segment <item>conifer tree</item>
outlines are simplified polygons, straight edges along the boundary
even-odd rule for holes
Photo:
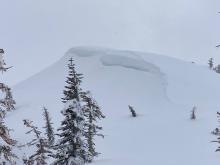
[[[36,150],[34,154],[30,156],[26,159],[23,159],[24,164],[31,165],[48,165],[47,160],[52,153],[50,149],[50,147],[47,139],[40,135],[42,134],[41,131],[39,131],[37,127],[32,124],[34,122],[27,120],[22,120],[24,121],[24,125],[28,128],[30,128],[30,130],[25,134],[29,134],[33,133],[35,137],[33,140],[26,144],[29,146],[36,146],[37,149]]]
[[[85,137],[87,141],[88,149],[86,155],[86,159],[85,161],[90,163],[91,162],[93,161],[94,157],[99,156],[97,155],[100,153],[96,152],[95,146],[95,142],[94,140],[95,136],[100,136],[104,138],[104,135],[98,132],[103,129],[101,128],[103,127],[98,126],[97,122],[103,118],[105,118],[105,117],[101,111],[101,109],[96,102],[89,91],[85,92],[82,92],[81,96],[83,100],[84,104],[83,109],[84,115],[86,119],[85,126]]]
[[[0,164],[5,164],[7,162],[12,165],[17,163],[16,162],[15,159],[17,159],[17,156],[12,152],[12,148],[16,145],[16,141],[10,138],[9,131],[9,129],[4,125],[6,124],[4,124],[2,119],[0,119],[1,120],[0,125],[0,136],[1,140],[0,147]]]
[[[12,96],[11,88],[10,88],[6,85],[4,83],[0,82],[0,91],[4,94],[2,99],[1,97],[0,100],[0,117],[4,117],[7,111],[10,111],[16,108],[14,106],[15,104],[15,102]],[[10,68],[12,67],[6,67],[6,64],[3,57],[4,51],[3,49],[0,49],[0,70],[3,74],[5,72]]]
[[[50,118],[48,110],[44,107],[43,109],[44,111],[43,113],[44,119],[46,123],[44,128],[46,129],[46,135],[50,146],[52,147],[54,144],[55,139],[54,135],[54,131],[52,125],[53,123],[51,122],[51,118]]]
[[[214,64],[213,59],[214,58],[210,58],[208,62],[209,68],[212,69],[213,69]]]
[[[220,136],[220,129],[219,128],[216,128],[211,132],[213,135]],[[219,120],[219,122],[220,122],[220,121]]]
[[[82,74],[77,73],[75,69],[75,63],[74,65],[72,57],[69,61],[68,67],[69,71],[68,76],[66,81],[67,85],[65,86],[65,90],[63,91],[64,95],[63,99],[62,97],[62,102],[65,103],[70,101],[68,100],[72,100],[74,99],[78,102],[80,102],[80,94],[82,90],[80,87],[80,85],[82,81]]]
[[[53,163],[56,165],[80,165],[84,164],[86,148],[86,144],[85,144],[83,136],[84,132],[84,118],[82,109],[81,104],[80,94],[81,92],[80,83],[81,85],[82,74],[78,74],[75,69],[72,58],[71,57],[69,65],[68,63],[69,72],[66,83],[68,84],[65,86],[63,102],[65,105],[63,110],[62,113],[64,117],[63,121],[61,123],[61,127],[57,130],[61,132],[57,135],[60,137],[58,144],[57,143],[54,148],[56,151],[56,155],[55,153],[54,158],[57,160]]]
[[[217,128],[213,131],[212,132],[213,134],[217,136],[217,140],[212,141],[212,142],[220,144],[220,135],[219,128]],[[218,123],[219,122],[220,124],[220,112],[217,112]],[[220,152],[220,146],[218,146],[216,150],[216,152]]]
[[[220,135],[220,131],[219,128],[215,128],[211,133],[214,135]]]
[[[17,157],[12,151],[13,146],[17,145],[16,144],[16,141],[10,138],[9,131],[10,129],[5,125],[4,120],[4,119],[6,112],[12,109],[13,103],[15,103],[12,97],[10,89],[8,86],[1,82],[0,83],[0,92],[2,92],[4,96],[3,97],[5,98],[0,98],[0,164],[6,164],[7,161],[10,164],[15,164],[15,160]],[[8,71],[6,70],[10,69],[5,66],[6,64],[3,58],[4,50],[2,49],[0,49],[0,70],[2,73]]]
[[[220,73],[220,65],[218,65],[213,69],[217,72],[215,73]]]
[[[15,109],[14,104],[15,106],[15,102],[12,96],[11,89],[12,88],[10,88],[6,85],[2,83],[0,83],[0,90],[4,93],[5,97],[1,99],[0,100],[0,116],[5,117],[6,113],[10,111]]]

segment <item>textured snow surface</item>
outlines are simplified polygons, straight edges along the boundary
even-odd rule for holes
[[[142,60],[138,60],[126,57],[113,55],[114,56],[104,56],[101,58],[101,62],[106,66],[119,66],[123,67],[137,70],[141,71],[152,72],[150,73],[160,74],[159,68],[158,68],[153,65]]]
[[[22,120],[27,118],[33,120],[41,128],[44,124],[42,121],[42,107],[46,106],[50,112],[55,127],[58,127],[62,118],[60,112],[63,108],[61,101],[62,93],[65,83],[65,78],[67,74],[67,61],[72,56],[75,62],[78,72],[85,74],[82,85],[85,90],[89,89],[98,102],[107,118],[100,122],[104,129],[105,139],[97,139],[97,150],[102,153],[93,164],[102,165],[144,165],[148,164],[153,165],[208,165],[206,164],[217,165],[220,161],[220,154],[214,152],[216,148],[215,144],[209,143],[216,138],[209,133],[217,126],[216,112],[220,107],[219,99],[220,97],[220,75],[213,72],[206,67],[150,53],[106,49],[104,48],[78,47],[69,50],[63,58],[53,65],[38,74],[15,86],[13,90],[17,103],[17,110],[7,116],[7,123],[16,130],[12,133],[17,140],[25,143],[29,138],[23,133],[27,131],[23,125]],[[197,106],[197,121],[190,121],[190,112],[194,106]],[[127,105],[133,105],[138,115],[138,118],[132,118]],[[16,153],[23,155],[24,150],[20,150]]]

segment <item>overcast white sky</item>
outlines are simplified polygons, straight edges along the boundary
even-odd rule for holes
[[[25,79],[58,60],[70,48],[76,46],[100,46],[112,48],[125,49],[154,52],[190,61],[194,61],[205,64],[209,57],[214,57],[220,64],[220,50],[216,49],[215,45],[220,43],[220,14],[217,13],[220,11],[220,0],[112,0],[0,0],[0,47],[5,49],[6,62],[14,67],[4,78],[11,84],[15,84],[20,81]]]

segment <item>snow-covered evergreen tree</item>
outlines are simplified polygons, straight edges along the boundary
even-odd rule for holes
[[[2,104],[5,108],[7,113],[7,111],[10,111],[15,109],[15,106],[14,106],[16,103],[13,98],[12,96],[11,89],[12,88],[6,87],[5,90],[5,98],[2,100],[1,101]]]
[[[80,93],[82,90],[80,87],[80,85],[82,81],[82,74],[77,73],[75,69],[75,63],[74,65],[72,57],[69,61],[70,63],[69,62],[68,66],[69,71],[68,76],[66,81],[67,85],[65,87],[64,93],[64,97],[62,98],[62,102],[65,103],[70,101],[68,100],[71,100],[76,99],[78,103],[79,101],[80,103]]]
[[[44,128],[46,129],[46,135],[50,146],[52,147],[54,144],[55,139],[54,134],[54,130],[52,126],[53,123],[51,122],[51,118],[50,118],[48,110],[44,107],[43,110],[44,112],[43,113],[44,119],[46,123]]]
[[[213,59],[214,58],[210,58],[208,62],[209,68],[212,69],[213,69],[214,64]]]
[[[81,90],[80,85],[81,81],[81,77],[82,75],[77,73],[75,69],[72,58],[71,57],[69,65],[68,63],[68,65],[69,71],[64,92],[64,98],[62,99],[65,105],[63,110],[62,113],[64,117],[63,121],[61,123],[61,127],[57,130],[61,132],[57,135],[60,137],[58,144],[57,143],[54,148],[56,151],[56,155],[55,153],[54,157],[56,160],[53,164],[60,165],[81,165],[85,163],[84,158],[86,150],[86,145],[83,138],[84,130],[84,118],[82,109],[80,96]]]
[[[39,131],[37,127],[32,124],[34,122],[27,120],[22,120],[24,121],[24,125],[28,128],[30,128],[30,130],[25,134],[29,134],[33,133],[35,138],[26,145],[31,146],[36,146],[36,150],[35,153],[30,156],[26,159],[23,159],[24,164],[31,165],[47,165],[47,159],[49,159],[49,155],[53,154],[52,153],[50,149],[50,146],[48,140],[44,137],[40,135],[43,134]]]
[[[6,162],[12,165],[16,164],[15,158],[16,160],[17,158],[17,157],[12,151],[13,146],[17,145],[16,144],[16,141],[10,138],[9,131],[9,130],[5,125],[3,122],[3,120],[1,117],[0,121],[1,119],[0,126],[0,136],[1,140],[0,145],[0,165],[2,164],[6,164]]]
[[[15,154],[12,151],[12,147],[16,145],[16,141],[10,138],[9,131],[10,130],[4,123],[4,119],[6,112],[12,109],[14,109],[14,104],[15,102],[12,97],[10,88],[6,85],[4,83],[0,82],[0,92],[4,93],[2,94],[3,98],[0,98],[0,164],[5,164],[6,162],[10,164],[15,164],[15,158],[17,158]],[[9,69],[4,66],[6,65],[4,60],[3,58],[4,50],[2,49],[0,49],[0,71],[5,72]]]
[[[101,111],[101,109],[96,102],[89,91],[85,92],[82,92],[81,96],[83,100],[84,104],[83,108],[83,112],[86,119],[85,126],[85,137],[87,141],[88,149],[86,155],[86,162],[92,162],[94,158],[94,157],[98,156],[99,153],[96,151],[95,146],[95,139],[94,141],[95,136],[100,136],[104,138],[104,135],[100,133],[100,130],[102,130],[102,127],[98,126],[97,122],[103,118],[105,118],[105,117]]]
[[[0,90],[3,94],[3,96],[4,97],[0,98],[0,116],[3,117],[4,117],[7,111],[10,111],[16,108],[14,106],[15,104],[15,102],[12,96],[11,88],[10,88],[6,85],[4,83],[0,82]],[[3,57],[4,51],[3,49],[0,49],[0,70],[2,73],[7,71],[10,67],[6,67],[6,64]]]
[[[0,116],[4,117],[6,114],[8,112],[15,109],[14,104],[15,106],[15,102],[12,96],[11,89],[9,87],[2,83],[0,83],[0,90],[4,93],[4,97],[0,99]]]

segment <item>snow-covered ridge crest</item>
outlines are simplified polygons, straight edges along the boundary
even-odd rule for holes
[[[141,54],[133,51],[117,50],[108,49],[104,48],[84,47],[74,47],[76,48],[71,48],[66,54],[67,57],[77,56],[78,57],[92,57],[96,56],[104,66],[117,66],[135,70],[147,72],[161,75],[160,69],[156,66],[144,60],[140,55]]]
[[[142,56],[141,58],[140,53],[134,51],[120,50],[106,48],[98,47],[85,47],[82,46],[78,47],[74,47],[70,49],[67,51],[66,56],[72,56],[74,55],[80,57],[90,57],[95,56],[112,55],[118,55],[135,59],[142,59]]]

